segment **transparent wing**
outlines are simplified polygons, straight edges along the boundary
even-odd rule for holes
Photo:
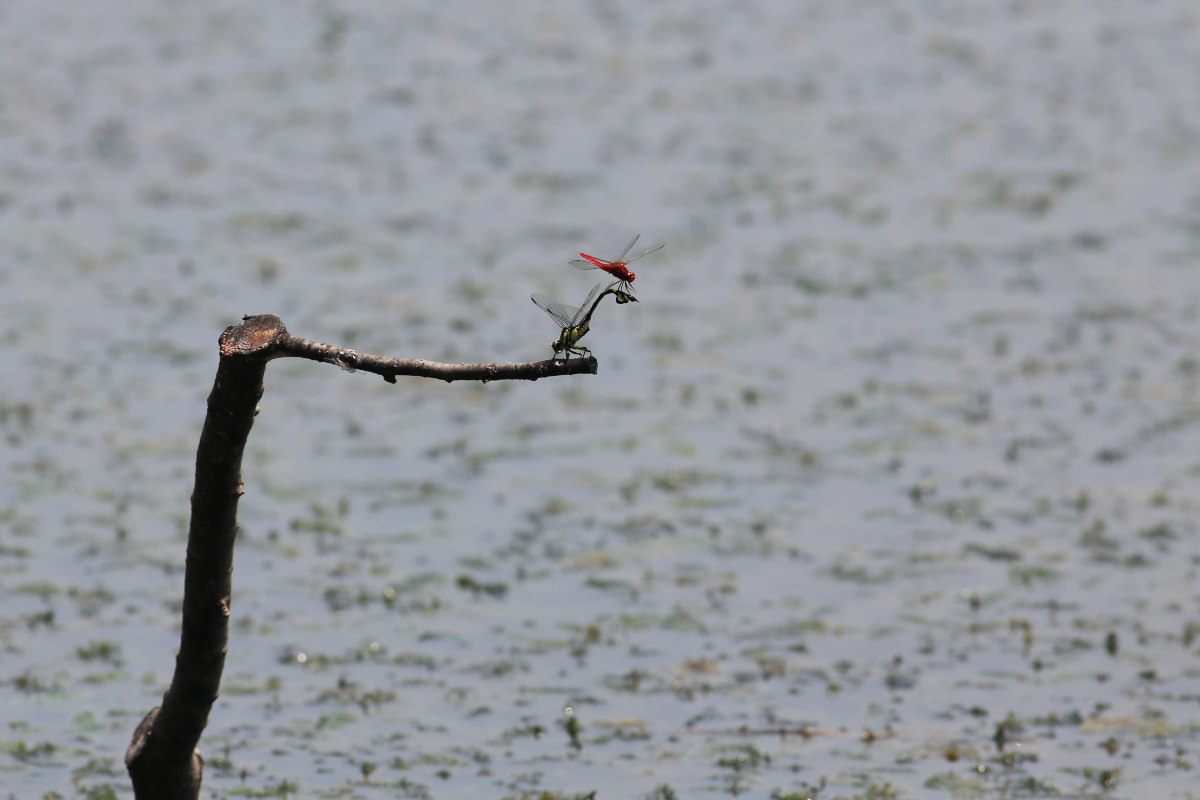
[[[640,234],[636,234],[633,238],[620,254],[612,261],[617,262],[625,262],[625,256],[629,253],[640,237]]]
[[[611,261],[607,262],[584,253],[579,254],[588,261],[576,260],[569,263],[581,269],[590,269],[596,267],[604,268],[618,263],[629,264],[652,252],[662,249],[665,245],[661,243],[656,244],[642,251],[632,258],[626,258],[637,242],[641,235],[637,233],[618,256]]]
[[[571,327],[571,320],[578,313],[579,309],[565,304],[553,301],[541,294],[533,294],[530,299],[544,311],[562,328]]]
[[[663,243],[659,243],[641,252],[637,255],[624,262],[628,265],[636,261],[644,256],[661,249],[666,245]]]
[[[562,328],[568,328],[575,327],[587,314],[590,306],[603,285],[602,283],[594,286],[582,305],[578,307],[571,306],[553,301],[541,294],[531,294],[531,300],[551,317]]]
[[[584,302],[578,309],[574,315],[571,322],[571,327],[578,325],[585,319],[590,317],[591,313],[595,306],[593,302],[604,285],[603,283],[598,283],[592,288]]]

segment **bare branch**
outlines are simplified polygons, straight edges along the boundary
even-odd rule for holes
[[[243,492],[241,477],[242,458],[261,395],[267,361],[283,357],[300,357],[378,374],[392,384],[400,374],[446,380],[534,380],[555,375],[595,374],[598,366],[594,357],[524,363],[490,364],[445,364],[417,359],[398,359],[375,356],[291,336],[280,318],[274,315],[246,316],[241,325],[228,327],[219,339],[220,359],[198,448],[186,563],[181,640],[174,675],[162,703],[145,716],[134,733],[125,758],[137,800],[195,800],[199,795],[204,763],[197,746],[218,695],[228,643],[232,596],[233,551],[237,530],[237,504]]]
[[[273,357],[293,356],[333,364],[352,371],[357,370],[379,374],[389,383],[395,383],[398,375],[434,378],[450,382],[462,380],[490,381],[501,380],[534,380],[555,375],[597,374],[597,360],[593,357],[532,362],[502,363],[450,364],[420,359],[403,359],[378,356],[295,337],[289,334],[279,342]]]
[[[208,411],[199,442],[186,561],[181,640],[174,675],[160,707],[151,711],[138,727],[125,756],[137,800],[187,799],[198,797],[204,763],[196,746],[218,694],[228,641],[237,504],[242,493],[241,474],[242,456],[262,392],[266,361],[260,354],[274,338],[270,325],[250,326],[243,331],[244,335],[226,354],[226,331],[222,338],[222,356],[208,401]]]
[[[264,359],[296,357],[332,364],[350,371],[362,371],[380,375],[389,383],[395,383],[398,375],[433,378],[446,381],[473,380],[486,382],[498,380],[537,380],[545,377],[579,374],[597,374],[598,363],[594,357],[567,359],[551,359],[534,362],[451,364],[419,359],[401,359],[362,353],[349,349],[292,336],[277,316],[273,315],[246,316],[242,325],[227,329],[221,339],[221,356],[253,353]]]

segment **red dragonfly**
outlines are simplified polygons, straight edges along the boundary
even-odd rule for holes
[[[656,244],[630,258],[626,257],[639,239],[641,234],[637,234],[617,257],[609,262],[581,252],[582,259],[571,260],[570,264],[581,270],[602,269],[618,280],[614,285],[618,287],[617,301],[622,302],[622,296],[632,297],[632,283],[636,278],[636,274],[628,269],[629,265],[646,255],[664,248],[664,243]]]

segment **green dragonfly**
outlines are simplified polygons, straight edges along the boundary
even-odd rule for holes
[[[550,343],[556,360],[561,353],[568,360],[572,353],[590,355],[590,350],[578,344],[579,340],[590,330],[590,323],[593,313],[605,296],[612,294],[618,303],[638,302],[636,298],[619,287],[620,281],[614,281],[602,290],[603,282],[594,286],[582,305],[577,308],[553,301],[543,295],[535,294],[531,296],[532,301],[552,318],[562,328],[559,337]]]

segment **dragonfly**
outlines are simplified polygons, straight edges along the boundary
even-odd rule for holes
[[[628,269],[629,265],[648,254],[661,249],[666,245],[658,243],[630,258],[626,258],[641,235],[637,234],[617,257],[609,262],[581,252],[582,259],[571,260],[570,264],[581,270],[601,269],[617,279],[613,286],[617,287],[616,300],[619,303],[629,302],[632,297],[632,284],[636,278],[636,274]]]
[[[541,294],[531,294],[532,301],[552,318],[562,328],[559,337],[550,343],[555,359],[561,354],[568,360],[573,352],[582,356],[592,351],[577,343],[590,329],[590,323],[593,313],[605,296],[612,294],[618,303],[638,302],[636,298],[611,284],[602,291],[603,283],[599,283],[593,287],[583,304],[577,308],[553,301]]]

